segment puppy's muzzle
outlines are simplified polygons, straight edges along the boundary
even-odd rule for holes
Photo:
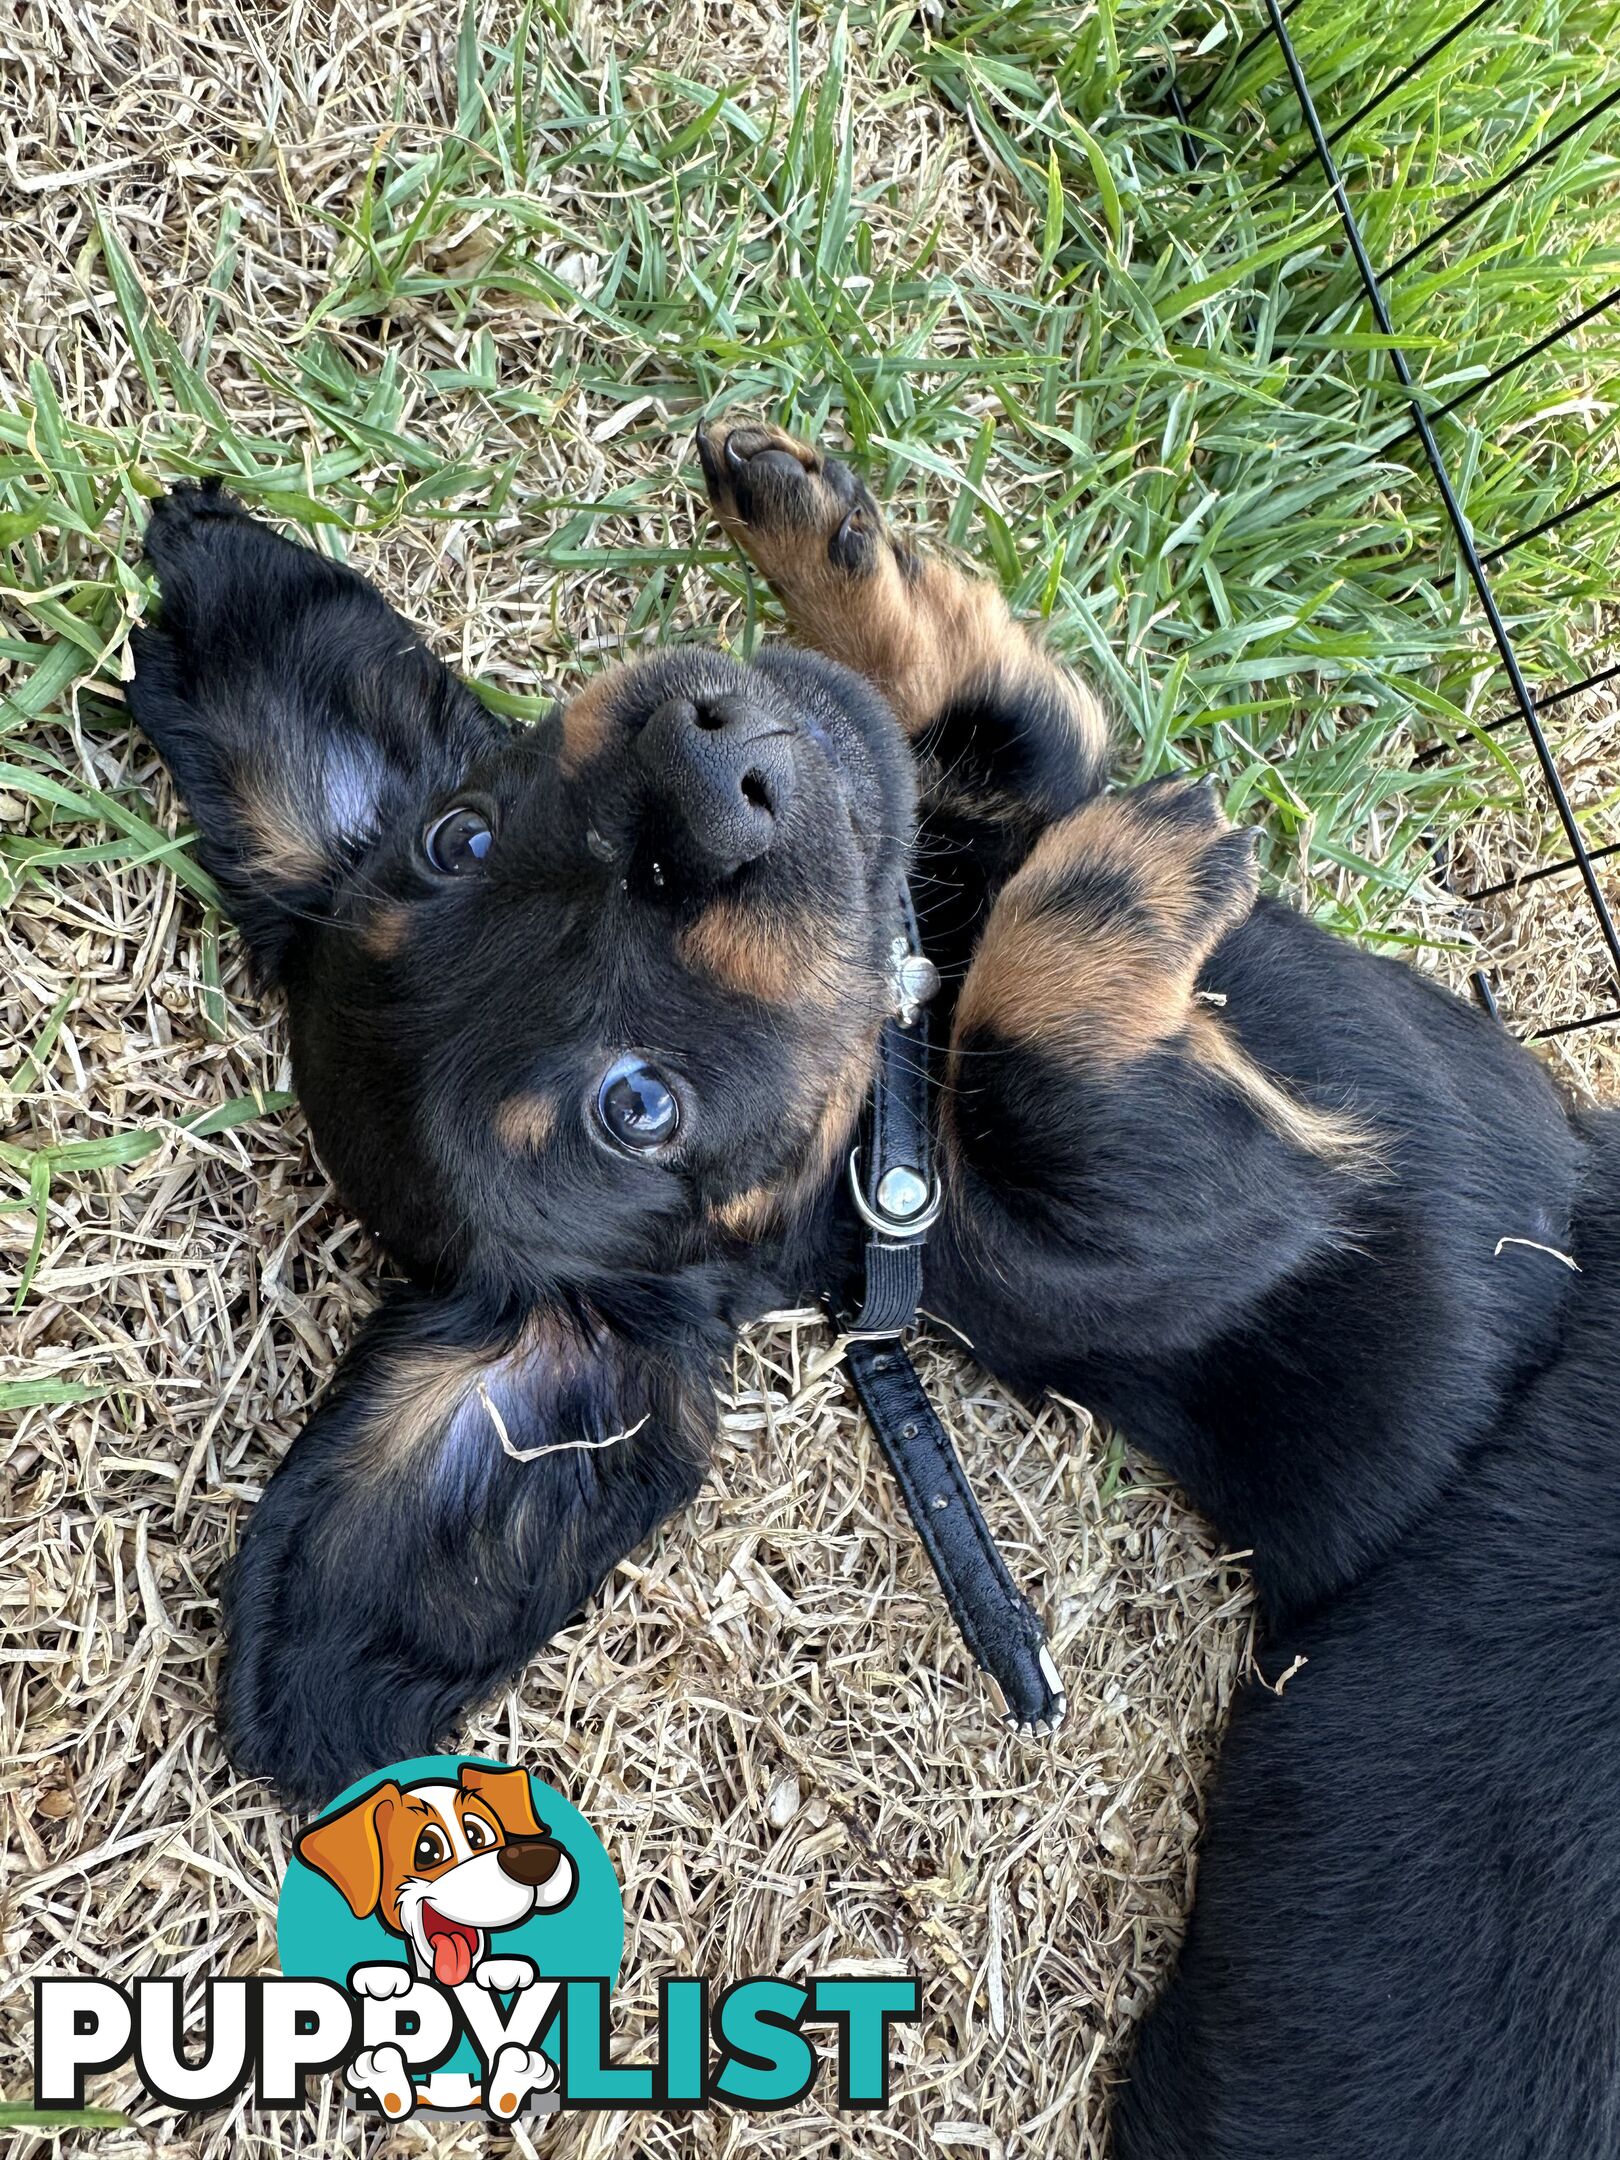
[[[736,689],[669,698],[652,713],[636,741],[636,755],[671,809],[679,816],[697,853],[712,863],[729,867],[756,860],[769,849],[789,804],[795,780],[792,730]]]
[[[565,1859],[563,1849],[552,1840],[545,1838],[509,1838],[497,1852],[498,1863],[503,1873],[527,1887],[538,1888],[549,1882]]]

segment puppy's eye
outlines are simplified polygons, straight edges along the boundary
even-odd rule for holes
[[[433,867],[444,875],[459,876],[478,869],[486,859],[493,843],[493,831],[488,819],[483,812],[469,805],[460,805],[441,815],[428,826],[423,838],[424,851]]]
[[[438,1865],[449,1856],[449,1847],[443,1833],[436,1828],[428,1828],[419,1835],[413,1851],[413,1865],[421,1870]]]
[[[626,1055],[610,1066],[600,1085],[596,1102],[597,1116],[608,1135],[622,1147],[641,1153],[657,1148],[673,1137],[680,1120],[679,1103],[671,1087],[655,1068],[637,1055]]]
[[[475,1816],[468,1816],[464,1822],[464,1832],[470,1848],[475,1852],[486,1849],[494,1845],[495,1841],[494,1833],[482,1819]]]

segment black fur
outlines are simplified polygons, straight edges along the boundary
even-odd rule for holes
[[[1620,1705],[1620,1120],[1570,1114],[1539,1066],[1491,1022],[1403,967],[1359,952],[1278,905],[1233,906],[1241,859],[1200,796],[1095,802],[1083,763],[1063,779],[1063,717],[1022,679],[942,714],[923,755],[954,792],[925,869],[957,935],[1022,911],[1071,945],[1076,984],[1104,947],[1131,958],[1166,1022],[1152,1041],[1018,1028],[962,987],[946,1124],[951,1200],[930,1258],[929,1305],[1013,1385],[1090,1402],[1175,1473],[1232,1547],[1253,1550],[1270,1674],[1304,1659],[1280,1694],[1253,1685],[1240,1701],[1213,1798],[1182,1967],[1143,2029],[1115,2130],[1121,2160],[1606,2160],[1620,2151]],[[767,922],[838,920],[837,994],[783,1005],[722,989],[677,963],[670,933],[715,895],[647,881],[659,820],[615,738],[570,776],[548,732],[507,740],[360,586],[223,507],[181,497],[154,532],[165,623],[143,642],[133,703],[191,799],[211,863],[266,968],[286,987],[314,1130],[348,1195],[419,1281],[391,1294],[254,1516],[232,1579],[225,1730],[238,1759],[304,1797],[427,1742],[531,1650],[698,1479],[710,1377],[738,1320],[826,1281],[837,1263],[841,1155],[809,1176],[780,1107],[866,1040],[911,810],[880,713],[852,677],[783,659],[765,690],[797,734],[804,826],[724,887]],[[572,1104],[608,1049],[647,1042],[653,1012],[704,1103],[689,1160],[626,1169],[570,1129],[535,1166],[497,1177],[489,1109],[521,1076]],[[370,829],[337,834],[326,874],[269,894],[237,845],[237,761],[268,754],[320,791],[333,728],[381,744],[385,782]],[[362,1463],[397,1371],[450,1345],[477,1364],[515,1447],[648,1421],[619,1448],[521,1463],[465,1402],[382,1492]],[[422,818],[471,786],[503,805],[503,864],[473,888],[435,891],[412,855]],[[1208,1053],[1209,1030],[1303,1106],[1353,1114],[1371,1137],[1361,1151],[1305,1147]],[[1171,902],[1112,842],[1157,820],[1187,864]],[[413,910],[403,954],[369,958],[356,929],[380,892]],[[630,674],[612,704],[627,742],[671,677]],[[715,1212],[747,1187],[780,1191],[782,1207],[743,1230]],[[586,829],[613,836],[618,899],[580,844]],[[1074,815],[1061,875],[1024,859]],[[1236,921],[1195,968],[1184,949],[1203,919]],[[494,1593],[472,1622],[458,1590],[471,1567]],[[730,664],[690,654],[658,664],[691,675]]]

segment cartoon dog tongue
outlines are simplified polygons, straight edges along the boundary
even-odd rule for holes
[[[435,1979],[443,1986],[454,1987],[464,1982],[470,1974],[476,1940],[473,1931],[445,1918],[429,1907],[423,1912],[424,1926],[431,1949]]]

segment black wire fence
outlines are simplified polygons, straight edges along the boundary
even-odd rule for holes
[[[1220,88],[1270,40],[1275,42],[1309,147],[1271,182],[1269,191],[1303,179],[1314,163],[1336,207],[1344,242],[1412,417],[1406,439],[1416,439],[1446,513],[1462,562],[1505,678],[1509,698],[1501,710],[1477,725],[1482,733],[1520,741],[1524,772],[1541,785],[1562,838],[1562,854],[1456,896],[1477,903],[1561,875],[1577,875],[1590,909],[1593,936],[1606,954],[1606,993],[1588,1010],[1526,1030],[1536,1040],[1620,1021],[1620,931],[1595,866],[1620,852],[1620,842],[1589,848],[1546,719],[1620,676],[1620,662],[1600,666],[1579,679],[1537,688],[1529,682],[1492,581],[1492,568],[1525,544],[1567,526],[1620,495],[1620,479],[1595,487],[1527,528],[1481,542],[1465,511],[1453,421],[1491,388],[1620,307],[1620,284],[1567,316],[1546,334],[1508,354],[1443,401],[1430,404],[1398,339],[1399,279],[1525,178],[1620,107],[1620,87],[1609,89],[1381,267],[1373,261],[1357,212],[1354,188],[1341,170],[1336,148],[1499,5],[1497,0],[1479,0],[1342,119],[1314,94],[1288,23],[1307,0],[1262,0],[1264,20],[1250,38],[1200,86],[1188,93],[1173,80],[1168,95],[1193,163],[1198,159],[1190,129]],[[1474,973],[1475,991],[1493,1013],[1497,1002],[1485,970]],[[1417,752],[1419,764],[1446,756],[1450,745],[1442,741]],[[1392,34],[1398,38],[1400,15],[1392,10]]]

